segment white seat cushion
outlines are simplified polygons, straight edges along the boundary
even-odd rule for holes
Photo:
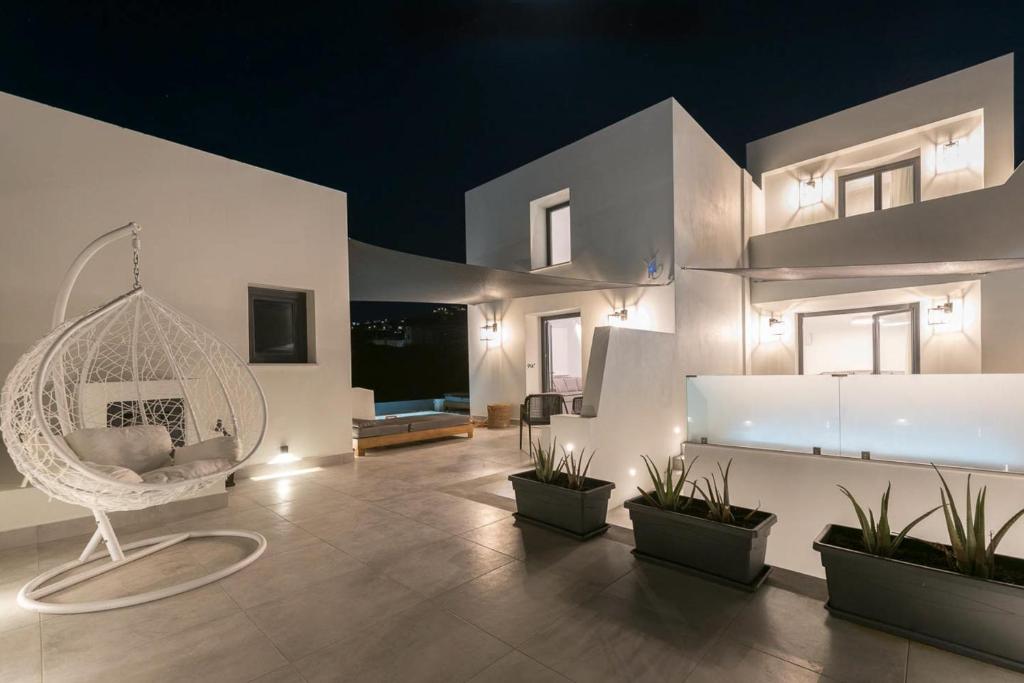
[[[174,483],[218,473],[228,470],[235,464],[233,460],[222,458],[214,459],[198,460],[185,464],[164,467],[142,474],[142,480],[147,483],[156,484]]]
[[[173,460],[175,465],[184,465],[198,460],[227,459],[238,462],[242,456],[240,440],[233,436],[221,436],[194,444],[174,449]]]
[[[89,469],[110,478],[127,483],[139,483],[143,482],[143,478],[137,473],[130,469],[114,465],[103,465],[87,462],[82,463]]]
[[[139,425],[130,427],[114,428],[92,428],[73,431],[65,437],[65,441],[81,460],[100,465],[125,467],[139,474],[168,465],[173,447],[169,433],[165,427],[156,425]]]

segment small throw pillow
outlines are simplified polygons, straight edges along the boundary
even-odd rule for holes
[[[177,448],[173,452],[174,465],[183,465],[200,460],[227,459],[234,461],[240,460],[242,456],[240,440],[233,436],[220,436],[194,444]]]
[[[139,474],[170,464],[170,457],[173,446],[169,433],[165,427],[157,425],[139,425],[120,428],[92,428],[73,431],[64,438],[66,442],[81,460],[95,464],[125,467]]]
[[[142,480],[147,483],[154,484],[160,484],[173,483],[201,477],[229,470],[234,464],[234,460],[221,458],[217,459],[196,460],[187,464],[170,466],[147,472],[142,475]]]
[[[110,478],[127,483],[139,483],[143,482],[143,478],[137,473],[130,469],[114,465],[103,465],[85,462],[84,465],[89,469]]]

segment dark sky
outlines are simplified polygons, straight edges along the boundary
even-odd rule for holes
[[[181,3],[5,3],[0,22],[0,90],[349,192],[349,235],[384,246],[454,260],[464,259],[463,193],[470,188],[670,96],[675,97],[740,164],[747,141],[1023,47],[1020,3],[990,4],[819,2],[807,3],[561,2],[557,1],[384,3],[367,0],[357,3],[304,4],[210,3],[198,10]]]

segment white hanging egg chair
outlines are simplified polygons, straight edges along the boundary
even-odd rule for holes
[[[54,329],[31,348],[14,367],[0,392],[0,427],[9,455],[28,482],[53,498],[92,509],[98,528],[79,558],[47,571],[28,582],[17,595],[21,607],[45,613],[79,613],[119,608],[164,598],[214,582],[251,564],[264,552],[267,543],[260,533],[225,530],[178,533],[120,545],[106,513],[142,509],[188,497],[211,486],[222,486],[226,477],[240,467],[258,448],[266,428],[266,403],[261,388],[246,363],[230,347],[195,322],[149,295],[139,282],[139,226],[132,222],[96,239],[78,257],[64,278],[54,311]],[[79,457],[66,438],[81,430],[115,429],[134,425],[158,425],[167,429],[175,447],[190,446],[221,437],[234,437],[238,443],[236,459],[208,474],[171,478],[164,483],[119,479]],[[199,578],[151,592],[93,602],[42,602],[44,598],[192,537],[229,536],[255,540],[255,550],[241,561]],[[107,244],[127,236],[133,236],[134,289],[75,319],[63,321],[73,283],[89,259]],[[55,582],[56,577],[108,555],[111,561]]]

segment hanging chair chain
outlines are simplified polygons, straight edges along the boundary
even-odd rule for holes
[[[141,287],[140,268],[140,255],[141,247],[139,235],[135,232],[132,239],[133,278],[133,290],[140,289]]]

